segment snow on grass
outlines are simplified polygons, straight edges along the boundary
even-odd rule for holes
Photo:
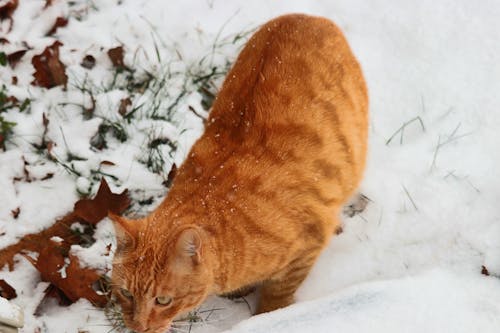
[[[250,30],[270,18],[288,12],[302,12],[330,17],[343,29],[364,70],[370,93],[370,147],[367,172],[360,190],[371,200],[364,212],[351,218],[344,217],[343,233],[333,239],[298,292],[296,306],[253,318],[236,326],[231,332],[402,332],[495,332],[499,330],[500,280],[481,275],[482,265],[494,276],[500,276],[500,216],[497,203],[500,198],[500,156],[498,149],[500,122],[500,67],[496,65],[500,47],[499,23],[500,7],[495,0],[486,0],[478,4],[464,0],[422,1],[359,0],[270,2],[266,1],[129,1],[79,0],[70,2],[58,1],[44,11],[45,1],[21,1],[13,17],[15,23],[0,51],[8,53],[24,48],[24,41],[31,47],[16,68],[0,67],[0,82],[6,86],[6,94],[31,101],[23,112],[13,107],[0,115],[7,121],[15,123],[4,151],[0,155],[0,249],[15,242],[18,237],[43,229],[70,210],[79,196],[95,193],[99,178],[105,175],[113,190],[129,189],[134,203],[129,215],[142,215],[151,210],[168,191],[163,184],[173,163],[180,164],[203,129],[202,119],[225,73]],[[21,256],[14,272],[2,271],[0,275],[19,292],[14,302],[25,309],[26,325],[22,332],[108,332],[112,325],[101,312],[82,300],[67,308],[44,302],[42,315],[34,315],[47,284],[40,281],[36,270]],[[249,317],[255,302],[255,294],[244,300],[233,301],[213,297],[177,326],[180,332],[220,332]],[[61,60],[67,67],[68,89],[31,87],[33,69],[29,60],[57,39],[62,42]],[[84,264],[105,271],[110,268],[110,258],[103,254],[114,250],[111,225],[106,219],[97,226],[95,243],[89,247],[73,246],[71,250]],[[122,45],[127,69],[113,68],[106,51]],[[68,26],[58,29],[53,37],[45,36],[57,16],[69,16]],[[96,58],[95,68],[87,69],[79,64],[87,54]],[[125,117],[118,113],[122,99],[131,100]],[[44,139],[55,143],[50,154],[42,146]],[[50,121],[44,129],[43,114]],[[12,76],[17,76],[17,85],[11,84]],[[19,207],[19,216],[11,213]]]

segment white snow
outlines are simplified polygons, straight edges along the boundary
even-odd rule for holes
[[[495,0],[476,2],[464,0],[421,1],[359,0],[222,1],[104,0],[53,1],[52,7],[44,9],[45,1],[21,1],[14,15],[13,30],[4,36],[7,22],[0,23],[0,35],[11,42],[0,46],[0,52],[10,53],[24,48],[23,41],[32,47],[14,69],[0,66],[0,84],[5,84],[8,95],[32,99],[30,113],[11,110],[0,114],[7,120],[17,123],[6,152],[0,152],[0,249],[14,243],[21,236],[41,230],[72,209],[80,194],[95,193],[100,175],[105,174],[114,192],[128,188],[135,203],[131,215],[148,213],[162,199],[166,190],[162,184],[174,162],[179,165],[203,129],[202,121],[189,107],[206,117],[201,95],[194,84],[185,81],[185,72],[196,73],[233,61],[245,39],[232,43],[235,34],[250,30],[269,19],[283,13],[302,12],[329,17],[341,27],[364,70],[370,93],[370,149],[366,175],[360,190],[371,200],[365,212],[352,218],[344,217],[343,233],[333,239],[298,292],[295,306],[252,318],[246,304],[212,297],[201,308],[199,314],[204,321],[193,325],[191,332],[389,332],[500,332],[500,211],[497,207],[500,196],[500,155],[498,144],[500,137],[500,67],[497,60],[500,53],[500,4]],[[103,314],[83,299],[67,308],[45,303],[42,316],[33,315],[47,285],[25,258],[19,256],[14,272],[0,271],[0,277],[17,289],[18,297],[11,302],[25,309],[26,324],[21,332],[108,332],[110,325]],[[31,86],[33,69],[30,60],[58,38],[63,44],[59,51],[69,77],[67,92],[58,87],[47,90]],[[149,73],[168,79],[163,90],[129,93],[121,76],[113,88],[114,73],[106,50],[121,45],[125,51],[125,65],[135,69],[136,80]],[[71,253],[79,256],[81,265],[108,272],[114,243],[110,221],[106,220],[97,225],[96,242],[90,247],[72,246]],[[119,124],[128,138],[122,143],[109,132],[105,136],[108,148],[100,151],[89,144],[101,124]],[[59,163],[51,162],[35,151],[31,143],[40,143],[44,132],[43,113],[49,120],[46,137],[55,143],[52,152]],[[136,117],[129,123],[118,114],[120,100],[129,97],[133,100],[127,111],[139,106]],[[157,110],[164,113],[183,89],[187,91],[168,120],[150,116]],[[54,37],[45,36],[56,17],[69,15],[69,25],[58,29]],[[177,143],[175,152],[166,144],[160,145],[156,156],[147,147],[154,138]],[[150,156],[165,158],[156,174],[146,167]],[[95,57],[97,63],[91,71],[79,66],[87,53]],[[83,87],[93,92],[95,118],[82,117],[82,109],[92,106],[91,96]],[[493,277],[480,275],[484,265]],[[19,84],[10,84],[15,74]],[[21,209],[16,219],[11,211]],[[255,295],[248,300],[253,308]],[[31,180],[26,182],[25,168]],[[74,171],[68,172],[61,163]]]
[[[255,317],[237,325],[226,333],[251,332],[255,333],[278,332],[296,333],[309,332],[321,333],[334,332],[406,332],[410,333],[431,332],[497,332],[500,325],[500,305],[498,300],[500,296],[499,281],[493,278],[476,276],[461,276],[442,270],[433,270],[424,274],[400,279],[367,282],[346,288],[336,293],[310,301],[296,304],[286,309]]]
[[[64,241],[63,238],[56,236],[54,236],[49,239],[52,241],[58,243],[60,243]]]
[[[11,303],[6,299],[0,296],[0,324],[3,323],[11,326],[15,325],[16,326],[22,326],[22,310],[18,306]]]

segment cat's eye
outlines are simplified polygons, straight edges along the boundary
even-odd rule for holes
[[[134,297],[133,296],[127,289],[121,288],[120,291],[123,296],[130,299]]]
[[[157,305],[167,306],[171,304],[173,300],[173,298],[168,296],[157,296],[155,300]]]

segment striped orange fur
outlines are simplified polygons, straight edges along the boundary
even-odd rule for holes
[[[259,285],[261,290],[257,313],[265,312],[286,306],[293,302],[293,295],[338,226],[340,208],[354,192],[362,176],[367,148],[368,106],[367,91],[361,70],[341,31],[328,19],[303,15],[285,15],[268,22],[248,41],[228,75],[215,101],[203,135],[192,148],[186,160],[180,168],[168,195],[156,210],[141,220],[131,220],[113,216],[119,246],[113,268],[114,291],[122,306],[126,325],[138,332],[160,332],[168,328],[174,316],[200,305],[209,294],[225,294],[248,286]]]

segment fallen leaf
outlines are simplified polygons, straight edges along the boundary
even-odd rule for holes
[[[19,50],[9,54],[8,56],[7,54],[7,60],[11,68],[14,68],[27,51],[27,50],[23,49],[25,50]]]
[[[55,86],[62,85],[66,88],[68,78],[65,72],[65,65],[59,60],[59,47],[63,44],[58,41],[48,47],[39,55],[37,55],[32,58],[32,63],[35,69],[35,73],[32,75],[36,78],[31,84],[47,88],[51,88]]]
[[[35,311],[35,315],[38,316],[42,315],[41,310],[42,309],[46,299],[49,298],[53,298],[57,300],[59,305],[62,306],[68,306],[72,304],[72,302],[64,293],[64,292],[54,285],[50,283],[44,291],[45,296],[43,298],[38,306]]]
[[[2,37],[1,39],[0,37],[0,44],[10,44],[10,43],[7,39]]]
[[[88,239],[82,239],[82,235],[76,233],[71,229],[71,225],[76,222],[87,223],[91,229],[90,224],[95,224],[101,219],[107,216],[107,212],[111,211],[117,214],[121,214],[128,206],[130,202],[126,190],[119,194],[114,194],[110,192],[109,188],[104,179],[103,179],[97,195],[93,200],[83,199],[75,203],[74,210],[55,222],[52,226],[35,234],[30,234],[23,237],[15,244],[6,247],[0,250],[0,268],[8,265],[9,269],[13,271],[14,265],[14,256],[22,251],[41,252],[52,237],[57,236],[63,239],[65,243],[70,245],[79,244],[83,241],[88,241]]]
[[[18,81],[18,80],[17,76],[12,76],[12,82],[11,80],[12,84],[13,85],[17,85]]]
[[[12,28],[13,24],[12,14],[16,9],[18,6],[18,0],[8,0],[1,4],[0,7],[0,21],[2,21],[6,19],[10,20],[10,25],[7,31],[8,32],[10,32]]]
[[[486,275],[484,276],[489,276],[490,274],[486,267],[483,265],[482,267],[481,274]]]
[[[17,294],[14,288],[8,284],[5,280],[1,279],[0,282],[0,297],[6,298],[8,300],[12,299],[17,297]]]
[[[20,207],[15,208],[17,209],[11,210],[11,213],[14,219],[17,219],[20,213]]]
[[[79,64],[83,67],[87,69],[92,69],[95,65],[96,61],[94,57],[91,55],[86,55],[83,59],[81,63]]]
[[[128,96],[127,98],[121,99],[120,104],[118,111],[121,116],[125,116],[127,113],[127,111],[128,107],[132,105],[132,102],[130,98]]]
[[[59,27],[63,27],[67,25],[68,23],[68,19],[63,17],[57,17],[55,22],[51,29],[47,32],[46,36],[48,36],[52,35],[56,32]]]
[[[104,160],[99,163],[102,165],[114,166],[117,165],[113,162],[106,160]]]
[[[126,67],[124,63],[124,53],[123,48],[124,47],[121,46],[110,49],[107,53],[110,59],[114,67],[120,68],[124,68]]]
[[[102,278],[95,270],[80,267],[78,257],[68,254],[69,246],[63,242],[61,243],[50,241],[40,252],[37,260],[25,255],[25,256],[39,272],[42,280],[50,283],[58,289],[62,291],[67,298],[72,302],[76,302],[79,298],[86,298],[93,304],[97,306],[104,306],[107,301],[106,296],[97,294],[92,285]],[[52,297],[54,292],[52,290]]]
[[[121,214],[130,204],[130,200],[127,194],[128,191],[126,190],[119,194],[112,193],[105,179],[102,178],[100,186],[94,199],[82,199],[77,202],[74,207],[74,213],[80,218],[90,224],[95,224],[107,216],[109,210],[110,211],[116,214]]]

